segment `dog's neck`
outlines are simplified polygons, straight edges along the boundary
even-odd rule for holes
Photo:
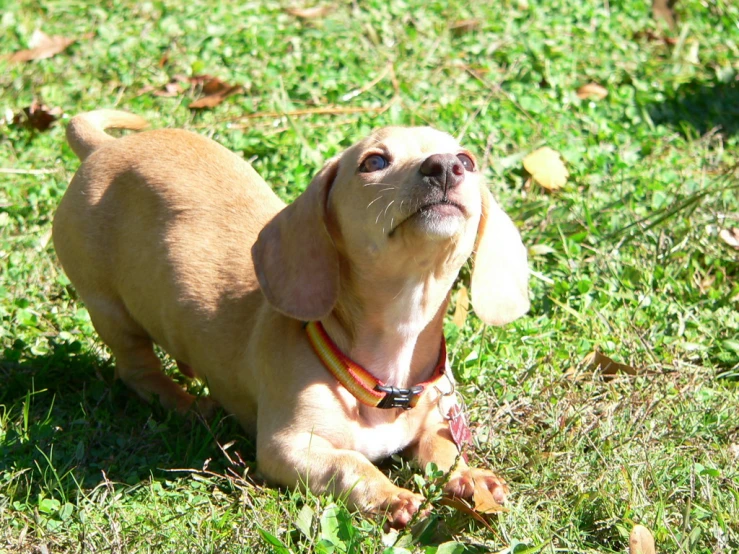
[[[331,316],[324,321],[325,328],[339,348],[348,356],[386,384],[404,388],[423,382],[430,377],[438,360],[443,332],[443,319],[448,303],[448,294],[457,272],[440,278],[432,274],[402,279],[385,279],[376,275],[355,275],[351,286],[345,288]]]

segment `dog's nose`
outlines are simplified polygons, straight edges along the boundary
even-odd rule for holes
[[[464,181],[465,171],[464,167],[455,154],[433,154],[424,160],[420,168],[420,172],[423,176],[423,181],[431,186],[439,187],[445,192],[458,186]]]

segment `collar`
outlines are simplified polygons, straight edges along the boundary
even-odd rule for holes
[[[305,325],[310,344],[318,357],[326,368],[358,401],[368,406],[386,409],[395,408],[410,409],[416,406],[425,389],[437,382],[444,376],[446,365],[446,346],[444,337],[442,336],[439,358],[431,378],[427,381],[406,389],[399,389],[393,386],[385,384],[377,379],[369,372],[346,356],[336,345],[329,336],[321,323],[313,320]]]

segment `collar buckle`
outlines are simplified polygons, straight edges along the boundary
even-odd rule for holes
[[[414,400],[423,392],[424,387],[420,385],[405,389],[401,389],[391,386],[385,386],[377,384],[374,390],[385,393],[384,397],[377,405],[378,408],[385,409],[400,408],[406,410],[411,409],[415,403]]]

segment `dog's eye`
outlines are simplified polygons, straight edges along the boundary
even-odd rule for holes
[[[389,165],[389,161],[384,156],[377,154],[368,157],[363,161],[359,168],[360,172],[368,173],[378,171],[384,169]]]
[[[457,157],[462,164],[465,170],[469,172],[473,172],[475,170],[475,166],[473,161],[468,155],[464,154],[458,154]]]

